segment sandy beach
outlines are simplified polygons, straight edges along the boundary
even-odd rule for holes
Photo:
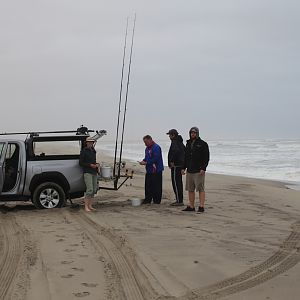
[[[89,300],[103,299],[237,299],[284,299],[293,300],[299,299],[300,262],[300,191],[288,189],[283,183],[207,173],[206,182],[207,201],[205,214],[181,212],[182,208],[169,206],[174,199],[170,179],[170,172],[167,168],[164,173],[163,199],[161,205],[144,205],[133,208],[130,199],[144,197],[144,168],[131,162],[127,167],[134,170],[134,178],[128,181],[117,191],[100,190],[95,201],[96,212],[84,213],[81,199],[74,200],[80,205],[80,209],[72,209],[69,204],[62,209],[44,210],[37,210],[29,203],[0,203],[0,299],[52,300],[61,299],[67,300],[81,298]],[[185,204],[188,197],[185,193]]]

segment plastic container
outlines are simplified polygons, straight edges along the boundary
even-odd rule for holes
[[[132,206],[140,206],[142,203],[142,199],[134,198],[130,200],[132,201],[131,202]]]
[[[112,168],[109,166],[101,166],[100,168],[101,176],[104,178],[111,178],[112,174]]]

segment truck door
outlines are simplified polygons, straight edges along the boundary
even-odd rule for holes
[[[0,194],[1,194],[4,182],[4,162],[6,143],[2,142],[0,142]]]
[[[2,193],[6,192],[10,192],[10,191],[14,193],[16,188],[18,187],[20,180],[19,172],[20,156],[20,146],[18,143],[14,142],[9,142],[7,145],[6,150],[4,155],[3,153],[4,159],[5,158],[3,166],[4,171],[3,173],[4,179],[2,189]]]

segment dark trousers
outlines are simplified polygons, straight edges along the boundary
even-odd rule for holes
[[[182,168],[180,167],[172,167],[171,170],[171,175],[173,191],[174,191],[176,199],[176,202],[183,203],[183,187],[182,176],[181,172]]]
[[[159,173],[147,174],[146,173],[145,180],[145,198],[144,203],[151,203],[153,199],[153,203],[159,204],[161,203],[162,193],[162,172]]]

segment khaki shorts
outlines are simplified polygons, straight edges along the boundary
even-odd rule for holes
[[[85,197],[90,198],[94,197],[95,194],[97,194],[98,188],[97,175],[92,174],[88,173],[84,173],[84,180],[86,187]]]
[[[204,186],[205,182],[205,173],[204,175],[200,175],[200,173],[188,173],[187,171],[186,176],[186,185],[185,190],[190,192],[194,192],[196,188],[197,193],[198,192],[205,192]]]

